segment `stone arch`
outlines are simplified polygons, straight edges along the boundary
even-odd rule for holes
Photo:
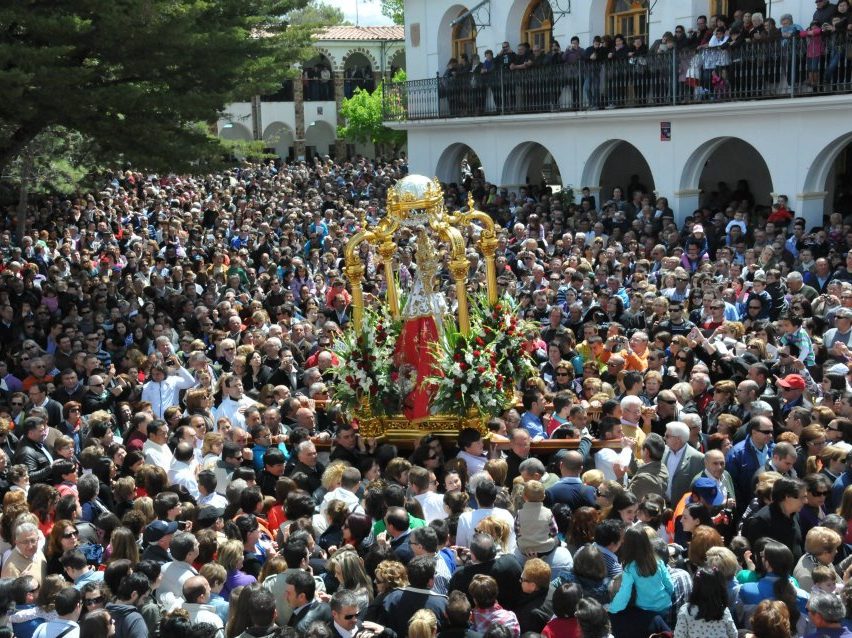
[[[263,139],[264,143],[267,148],[274,148],[276,153],[281,157],[286,159],[290,154],[290,149],[294,146],[295,140],[295,135],[293,130],[285,123],[277,121],[268,125],[263,133]]]
[[[828,182],[839,154],[852,142],[852,131],[836,138],[822,148],[811,163],[806,176],[802,192],[809,193],[826,191]]]
[[[350,57],[356,54],[360,54],[366,58],[369,62],[372,70],[374,74],[381,72],[381,66],[371,51],[365,47],[354,47],[347,51],[341,61],[341,65],[342,69],[345,69],[350,59]]]
[[[508,12],[506,24],[499,42],[495,39],[494,50],[496,54],[504,40],[509,42],[513,50],[516,50],[517,46],[522,40],[524,26],[524,19],[531,5],[537,2],[537,0],[513,0]]]
[[[330,50],[324,47],[314,45],[313,49],[317,53],[304,63],[307,65],[317,59],[315,58],[325,58],[330,65],[333,72],[342,71],[342,67]]]
[[[584,166],[580,187],[588,187],[593,190],[600,189],[599,203],[609,199],[613,188],[617,186],[623,189],[628,185],[630,176],[634,174],[639,175],[639,181],[651,191],[654,191],[655,183],[653,173],[647,160],[635,145],[621,139],[611,139],[599,145],[590,155]],[[625,199],[630,197],[628,193],[624,193]]]
[[[305,145],[309,147],[314,147],[316,152],[321,155],[330,154],[333,150],[333,146],[336,139],[336,132],[331,124],[323,120],[316,120],[306,127],[305,136]]]
[[[236,122],[226,122],[220,127],[218,135],[221,139],[232,141],[249,141],[253,140],[251,131],[244,125]]]
[[[516,145],[508,155],[503,167],[501,185],[510,188],[516,188],[531,183],[538,183],[542,180],[546,180],[550,184],[562,184],[561,170],[552,152],[539,142],[528,141]]]
[[[462,4],[454,4],[445,11],[440,21],[437,33],[437,41],[438,65],[441,70],[445,68],[449,59],[453,56],[452,50],[453,46],[453,28],[450,24],[461,14],[469,9]]]
[[[765,159],[753,145],[739,138],[727,136],[709,139],[696,148],[684,164],[680,182],[680,190],[684,192],[699,191],[709,194],[711,188],[721,181],[726,182],[733,191],[738,180],[744,179],[748,182],[751,192],[756,195],[756,203],[767,205],[772,203],[769,193],[773,192],[772,177]],[[725,161],[717,161],[720,156]]]
[[[468,159],[469,163],[474,158],[478,160],[479,166],[470,166],[471,169],[482,168],[481,160],[475,150],[465,143],[459,142],[450,145],[441,153],[435,168],[435,175],[441,182],[446,183],[460,182],[463,178],[461,167],[463,160]]]
[[[387,69],[389,73],[392,67],[404,69],[406,68],[406,61],[405,48],[402,47],[392,50],[388,54],[388,62]]]

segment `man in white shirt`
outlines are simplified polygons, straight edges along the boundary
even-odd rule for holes
[[[342,473],[340,486],[329,492],[324,496],[320,506],[320,513],[325,513],[331,500],[340,500],[346,503],[349,509],[349,513],[364,513],[360,505],[360,501],[356,493],[361,483],[361,475],[359,469],[352,467],[347,467]]]
[[[484,454],[484,444],[481,435],[478,430],[471,428],[465,428],[459,434],[458,441],[458,445],[461,451],[457,454],[457,458],[464,460],[467,466],[469,477],[479,472],[483,471],[487,458]]]
[[[198,499],[198,506],[210,506],[224,509],[228,504],[227,498],[216,491],[218,481],[215,472],[211,469],[208,469],[200,471],[197,478],[197,483],[200,495]]]
[[[59,636],[63,638],[80,638],[80,628],[78,622],[82,608],[82,593],[69,584],[57,593],[53,600],[54,610],[57,617],[38,626],[32,634],[33,638],[55,638]]]
[[[223,380],[223,392],[225,395],[221,403],[216,407],[214,417],[215,421],[223,417],[228,418],[233,427],[246,430],[246,423],[244,415],[245,409],[256,404],[253,400],[243,394],[243,385],[240,377],[233,374],[228,374]]]
[[[506,553],[514,552],[516,545],[514,526],[514,518],[509,511],[498,507],[494,507],[494,503],[499,492],[499,488],[491,478],[486,475],[482,477],[472,477],[471,483],[475,484],[474,493],[479,507],[475,510],[463,513],[459,518],[455,543],[459,546],[469,547],[478,523],[488,516],[494,516],[503,520],[508,524],[510,531],[509,541]]]
[[[148,439],[144,444],[142,449],[145,459],[145,464],[155,465],[164,468],[170,468],[173,461],[173,454],[166,444],[169,436],[169,430],[167,425],[163,420],[156,419],[147,425]]]
[[[595,463],[595,468],[603,472],[605,480],[613,480],[623,484],[625,475],[633,457],[633,449],[635,442],[624,435],[621,422],[615,420],[604,419],[601,424],[599,430],[602,438],[606,441],[621,441],[622,450],[618,451],[608,447],[603,448],[594,455]]]
[[[208,604],[211,596],[211,589],[207,579],[200,575],[193,575],[186,579],[183,585],[182,592],[183,599],[186,601],[183,606],[189,613],[191,623],[207,622],[218,629],[223,629],[224,625],[213,606]]]
[[[191,564],[199,555],[199,542],[191,532],[178,532],[173,536],[169,545],[169,551],[174,561],[163,564],[161,574],[161,584],[156,588],[157,596],[161,603],[183,596],[183,588],[186,581],[190,578],[199,574]]]
[[[196,381],[190,373],[180,365],[175,355],[170,355],[164,364],[155,364],[151,371],[151,380],[144,384],[141,397],[143,401],[151,402],[153,414],[162,420],[164,411],[169,407],[179,405],[179,394],[181,390],[188,389],[196,385]]]
[[[195,499],[199,499],[200,495],[196,471],[197,466],[194,461],[194,448],[188,443],[182,442],[177,445],[174,454],[174,459],[168,471],[168,477],[171,485],[176,485],[185,487],[191,496]]]
[[[443,495],[437,494],[434,490],[435,486],[430,478],[430,471],[425,468],[418,466],[413,466],[409,472],[409,486],[415,498],[421,505],[425,520],[427,524],[436,519],[443,519],[447,516],[444,506]],[[445,594],[448,592],[438,592]]]

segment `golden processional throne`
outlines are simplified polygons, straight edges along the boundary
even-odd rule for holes
[[[495,260],[497,241],[494,222],[488,214],[475,209],[473,199],[469,195],[467,212],[446,210],[444,194],[438,180],[412,174],[397,182],[388,192],[386,216],[370,228],[364,221],[362,229],[346,243],[344,271],[352,288],[352,319],[347,345],[337,351],[345,361],[338,375],[343,403],[359,425],[362,436],[386,436],[391,439],[417,438],[429,432],[455,435],[463,427],[475,427],[485,434],[488,412],[474,396],[469,404],[446,414],[431,403],[436,380],[445,376],[447,352],[438,343],[455,335],[458,342],[476,347],[477,335],[471,335],[471,307],[499,308]],[[397,234],[406,227],[416,238],[417,279],[409,291],[402,291],[394,264],[398,253]],[[386,290],[383,301],[371,299],[365,306],[364,284],[366,269],[360,250],[364,243],[374,246],[383,269]],[[468,298],[468,237],[475,237],[473,222],[478,226],[478,239],[472,242],[484,260],[487,293],[477,301]],[[457,310],[451,314],[436,281],[436,275],[446,264]],[[460,407],[472,385],[463,377],[456,394]],[[461,368],[470,371],[469,365],[461,360]],[[492,352],[490,362],[494,368],[497,362]],[[471,350],[480,356],[484,349]],[[478,368],[487,376],[481,361]],[[499,381],[495,392],[502,391]]]

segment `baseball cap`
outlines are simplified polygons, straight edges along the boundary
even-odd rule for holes
[[[796,374],[790,374],[776,382],[780,387],[804,390],[806,386],[804,378],[800,375]]]
[[[700,477],[694,483],[691,491],[713,506],[721,505],[724,501],[724,495],[721,493],[715,480],[708,477]]]
[[[144,543],[155,543],[159,541],[164,537],[170,534],[174,534],[178,528],[178,523],[174,521],[166,521],[158,519],[149,524],[145,529],[143,536]]]

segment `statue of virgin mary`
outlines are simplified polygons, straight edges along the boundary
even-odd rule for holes
[[[442,293],[436,290],[435,279],[441,266],[440,259],[426,231],[421,228],[416,243],[416,253],[417,273],[412,288],[402,312],[403,327],[396,346],[395,363],[400,369],[407,368],[417,375],[413,389],[406,398],[404,412],[409,421],[429,416],[430,397],[434,394],[425,379],[438,373],[435,359],[434,346],[439,340],[443,327],[444,316],[448,310],[446,299]]]

